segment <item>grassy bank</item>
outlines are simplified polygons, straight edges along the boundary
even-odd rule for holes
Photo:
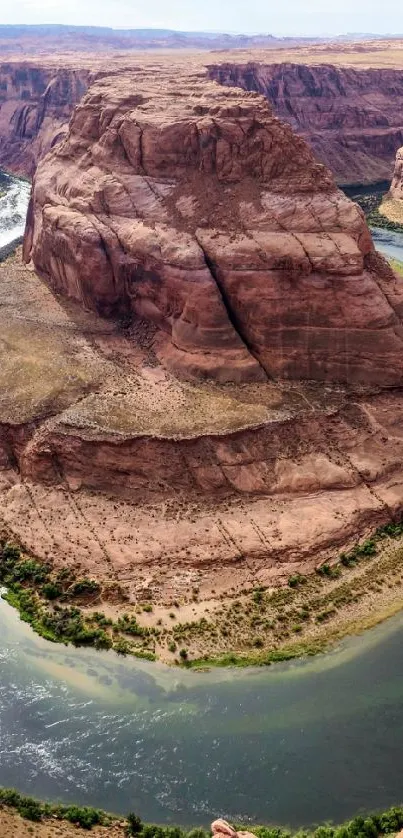
[[[367,222],[369,226],[385,229],[394,232],[403,233],[403,223],[393,220],[385,214],[385,210],[381,210],[380,205],[371,211],[367,216]],[[386,209],[387,204],[384,205]]]
[[[318,567],[314,574],[290,576],[287,588],[270,591],[258,587],[244,606],[238,600],[229,605],[226,615],[227,625],[235,621],[240,624],[247,621],[250,630],[254,631],[254,637],[248,640],[252,648],[243,652],[228,651],[189,661],[188,665],[195,667],[264,665],[319,654],[347,636],[361,633],[397,613],[403,606],[403,523],[391,523],[377,529],[369,539],[357,544],[350,552],[340,554],[334,562]]]
[[[79,578],[70,570],[53,573],[51,566],[40,562],[23,552],[19,546],[3,540],[0,544],[0,582],[8,589],[3,598],[18,610],[22,620],[30,624],[34,631],[48,641],[81,646],[91,646],[99,650],[113,649],[119,654],[132,654],[145,659],[154,660],[153,631],[140,626],[135,615],[124,614],[115,622],[96,609],[87,614],[82,606],[96,605],[100,600],[101,585],[93,579]],[[124,602],[124,594],[117,584],[114,594]]]
[[[35,822],[39,822],[52,819],[59,821],[66,821],[86,830],[98,825],[107,827],[118,821],[116,817],[94,808],[70,805],[42,803],[31,797],[23,795],[14,789],[8,789],[0,788],[0,806],[14,810],[25,819]]]
[[[344,190],[349,197],[363,209],[369,226],[381,228],[400,233],[403,232],[403,207],[402,210],[402,220],[398,217],[394,217],[396,214],[396,204],[402,202],[397,202],[387,197],[389,185],[385,182],[384,184],[374,184],[373,190],[362,188],[347,188]]]
[[[388,260],[392,268],[395,272],[396,273],[402,276],[403,276],[403,262],[400,261],[396,259],[390,258]]]
[[[78,830],[91,830],[98,827],[105,827],[108,835],[115,825],[119,827],[119,834],[141,838],[210,838],[210,831],[199,827],[188,830],[175,826],[162,826],[150,824],[144,824],[136,814],[131,813],[125,818],[119,818],[97,809],[68,805],[42,803],[33,798],[22,795],[13,789],[0,789],[0,827],[2,809],[14,812],[32,823],[45,823],[57,820],[59,827],[57,834],[63,835],[63,824],[73,824]],[[299,829],[297,833],[281,827],[266,825],[254,826],[237,824],[234,828],[247,830],[259,838],[377,838],[384,835],[393,835],[403,828],[403,806],[395,806],[385,811],[364,816],[360,815],[338,826],[326,824],[310,830]]]
[[[370,538],[358,543],[349,552],[338,555],[309,575],[293,574],[282,588],[257,587],[236,597],[220,597],[209,610],[200,603],[203,609],[201,618],[184,621],[181,617],[181,604],[177,602],[164,621],[158,617],[159,612],[152,600],[140,607],[127,603],[119,584],[114,586],[116,618],[108,617],[109,604],[102,599],[107,595],[98,581],[86,578],[78,578],[69,570],[54,572],[50,566],[39,562],[16,545],[6,541],[0,544],[0,581],[7,589],[5,599],[18,610],[22,619],[31,625],[34,631],[49,641],[106,650],[111,649],[122,655],[134,655],[149,660],[161,659],[169,663],[190,667],[267,665],[321,652],[347,635],[359,633],[399,611],[403,606],[403,522],[390,523],[375,530]]]

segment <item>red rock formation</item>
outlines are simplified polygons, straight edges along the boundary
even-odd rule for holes
[[[376,515],[384,503],[395,512],[402,506],[403,403],[400,391],[365,398],[362,403],[347,402],[329,416],[325,408],[289,418],[267,421],[260,427],[218,434],[207,430],[201,435],[194,432],[186,437],[146,433],[117,434],[110,430],[101,432],[81,422],[74,424],[62,417],[57,421],[42,425],[38,431],[32,427],[9,427],[0,434],[0,462],[9,467],[17,460],[21,475],[37,483],[57,485],[64,481],[69,485],[141,498],[162,495],[211,497],[241,495],[260,495],[264,497],[293,497],[316,493],[313,508],[317,505],[320,493],[331,491],[340,497],[352,493],[355,499],[370,486],[377,496]]]
[[[0,64],[0,165],[21,175],[32,176],[37,162],[67,131],[67,125],[73,108],[83,96],[88,84],[89,72],[85,70],[52,66],[35,62],[20,61]]]
[[[284,63],[268,64],[252,61],[244,65],[234,62],[216,64],[209,68],[210,77],[224,84],[262,93],[268,98],[276,115],[287,122],[310,143],[317,158],[327,165],[341,184],[368,183],[390,179],[396,150],[403,144],[403,73],[401,69],[339,67],[326,64],[306,65],[302,56],[299,63]]]
[[[403,147],[397,151],[394,173],[391,186],[390,193],[392,197],[396,199],[403,200]]]
[[[106,77],[95,82],[74,113],[67,138],[41,162],[35,177],[24,252],[56,290],[107,316],[144,317],[160,329],[159,356],[168,367],[187,376],[210,376],[219,381],[256,381],[266,376],[388,384],[401,383],[403,373],[402,328],[399,313],[403,303],[403,286],[375,253],[361,210],[338,191],[328,170],[316,162],[306,143],[272,115],[266,100],[257,94],[221,87],[205,79],[204,72],[182,67],[171,68],[167,62],[157,68]]]
[[[288,123],[310,143],[316,156],[331,169],[340,183],[362,183],[391,179],[395,152],[403,142],[402,104],[403,100],[403,76],[401,70],[384,67],[361,69],[333,66],[323,61],[332,59],[331,47],[325,52],[321,51],[255,51],[256,59],[246,63],[242,55],[229,53],[229,60],[220,57],[220,63],[209,67],[210,76],[224,84],[237,86],[262,93],[269,99],[276,115]],[[83,54],[71,52],[57,57],[44,55],[28,61],[11,56],[8,62],[0,65],[0,166],[31,177],[37,161],[61,133],[65,133],[69,116],[88,85],[90,77],[105,73],[105,60],[100,53],[90,56],[84,51],[101,48],[102,44],[88,39],[83,42],[75,41],[74,50],[81,49]],[[134,60],[130,53],[107,58],[107,67],[130,68]],[[206,60],[201,56],[188,59],[202,67]],[[39,45],[32,41],[33,53]],[[378,53],[370,51],[372,61]],[[346,51],[346,63],[351,54]],[[289,63],[294,54],[295,62]]]

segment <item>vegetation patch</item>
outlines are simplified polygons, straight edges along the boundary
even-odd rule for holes
[[[64,820],[88,830],[97,825],[108,827],[119,819],[110,815],[100,810],[90,807],[82,807],[74,805],[52,804],[42,803],[31,797],[23,795],[13,789],[6,789],[0,788],[0,805],[16,810],[25,819],[36,822],[48,819]]]
[[[70,805],[42,803],[31,797],[27,797],[12,789],[0,789],[0,806],[15,810],[25,819],[36,822],[52,819],[69,822],[89,831],[95,826],[109,827],[120,822],[123,828],[122,835],[131,836],[138,838],[210,838],[210,831],[199,827],[187,830],[174,825],[164,826],[143,823],[140,817],[132,811],[124,820],[95,808]],[[360,815],[339,826],[326,824],[310,830],[301,829],[296,832],[276,826],[265,825],[255,826],[236,824],[235,830],[247,829],[258,838],[380,838],[385,835],[393,835],[403,828],[403,806],[395,806],[383,812],[375,813],[366,816]]]
[[[366,219],[370,227],[371,226],[386,229],[394,232],[403,233],[403,224],[397,222],[390,219],[378,209],[373,209]]]
[[[400,261],[396,259],[390,258],[388,260],[394,272],[402,276],[403,276],[403,262]]]
[[[91,646],[100,650],[114,649],[120,654],[132,654],[150,660],[155,660],[153,640],[149,629],[139,626],[135,618],[125,614],[116,623],[98,611],[91,613],[83,612],[79,604],[88,606],[99,602],[102,590],[101,585],[95,580],[84,578],[76,579],[73,573],[66,569],[55,574],[50,566],[25,555],[19,546],[8,542],[0,542],[0,582],[7,588],[3,598],[19,611],[21,619],[30,624],[36,633],[50,641],[81,646]]]
[[[161,616],[155,603],[132,606],[113,619],[102,612],[104,601],[102,585],[96,580],[76,577],[68,568],[56,573],[51,566],[23,553],[19,546],[8,542],[0,543],[0,583],[6,587],[5,599],[19,611],[21,617],[40,635],[50,641],[105,650],[112,649],[120,655],[132,655],[152,661],[159,657],[179,666],[203,669],[213,666],[260,666],[317,654],[347,635],[358,633],[397,612],[403,605],[403,521],[391,521],[374,531],[371,536],[331,560],[321,564],[310,575],[292,574],[283,587],[272,589],[261,586],[239,593],[237,598],[220,595],[220,607],[206,608],[200,617],[181,622],[181,607],[190,603],[174,601]],[[173,604],[176,610],[167,612]]]
[[[332,643],[349,634],[358,632],[400,609],[403,603],[402,547],[392,543],[403,538],[403,522],[390,522],[374,531],[370,538],[358,543],[348,552],[343,552],[333,561],[318,566],[315,573],[306,576],[295,574],[289,578],[287,587],[269,591],[261,587],[222,608],[215,624],[203,617],[191,623],[177,623],[172,629],[176,649],[186,643],[189,650],[204,639],[215,651],[201,655],[188,654],[177,662],[193,667],[266,665],[323,652]],[[216,652],[218,639],[229,648]],[[383,612],[380,605],[383,594],[386,599]],[[378,600],[375,609],[371,598]]]
[[[389,184],[385,182],[374,187],[374,191],[369,192],[365,189],[361,190],[352,188],[347,188],[344,190],[349,197],[362,208],[366,216],[367,222],[370,226],[381,228],[396,232],[403,232],[403,211],[402,214],[402,221],[394,220],[389,216],[389,205],[392,211],[397,202],[387,198],[389,188]]]

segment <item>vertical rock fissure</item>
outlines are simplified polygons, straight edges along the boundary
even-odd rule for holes
[[[215,264],[206,252],[197,235],[196,239],[202,251],[206,265],[215,283],[226,311],[228,319],[240,339],[249,353],[256,361],[264,372],[266,378],[270,378],[267,372],[256,353],[251,346],[233,309],[226,295],[225,289],[218,275]]]

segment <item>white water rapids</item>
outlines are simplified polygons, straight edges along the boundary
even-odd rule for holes
[[[31,187],[29,183],[20,179],[5,174],[0,171],[0,248],[5,246],[24,235],[25,223],[29,200]]]

